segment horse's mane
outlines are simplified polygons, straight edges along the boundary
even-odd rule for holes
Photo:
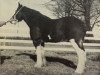
[[[50,18],[42,14],[38,11],[27,7],[25,6],[24,5],[23,10],[24,12],[32,16],[33,15],[44,18],[50,19]],[[28,12],[27,13],[27,11],[28,11]]]

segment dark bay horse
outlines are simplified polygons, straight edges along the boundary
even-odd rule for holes
[[[48,17],[35,10],[34,10],[22,5],[19,3],[17,10],[16,10],[14,15],[12,16],[11,20],[19,22],[23,20],[24,20],[29,27],[30,31],[30,36],[36,49],[37,61],[35,65],[35,67],[38,67],[39,68],[45,65],[46,63],[46,61],[43,48],[45,47],[45,42],[65,42],[69,41],[72,45],[75,50],[76,50],[78,57],[78,64],[75,72],[79,74],[82,74],[84,71],[86,59],[86,55],[83,45],[84,37],[86,34],[86,29],[84,23],[80,20],[72,16],[68,17],[64,17],[59,19],[51,19]],[[50,38],[48,36],[49,34]]]

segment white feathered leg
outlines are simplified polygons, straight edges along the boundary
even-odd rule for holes
[[[76,43],[74,39],[71,39],[70,42],[72,44],[76,51],[78,56],[78,63],[77,68],[75,72],[79,74],[82,74],[84,71],[86,59],[86,53],[81,49],[79,47]]]
[[[46,66],[46,60],[44,47],[42,47],[42,54],[43,66]]]
[[[36,51],[37,59],[36,63],[34,67],[41,68],[43,66],[42,53],[42,49],[43,49],[41,45],[39,46],[37,46]]]

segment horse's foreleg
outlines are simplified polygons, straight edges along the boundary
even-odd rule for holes
[[[35,67],[41,68],[41,67],[46,65],[46,61],[44,48],[43,46],[37,46],[36,53],[37,57],[37,61],[36,62]]]
[[[44,47],[42,47],[42,54],[43,66],[46,66],[46,60]]]
[[[42,53],[42,49],[43,49],[41,45],[40,45],[36,47],[36,51],[37,59],[36,63],[34,67],[41,68],[43,65],[43,61],[42,56],[43,58]]]
[[[86,53],[84,52],[85,51],[80,48],[79,47],[73,38],[72,40],[71,38],[70,43],[72,44],[76,51],[78,56],[78,63],[77,68],[75,72],[79,74],[82,74],[84,71],[86,59]]]

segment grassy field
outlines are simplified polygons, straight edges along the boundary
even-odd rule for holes
[[[0,75],[72,75],[74,73],[77,63],[77,59],[78,61],[76,53],[72,52],[74,53],[70,52],[47,52],[45,53],[47,61],[47,66],[45,66],[41,68],[34,68],[34,65],[36,61],[36,57],[34,53],[34,50],[33,52],[31,51],[8,51],[5,50],[1,52],[2,55],[1,59],[2,57],[2,65],[0,65]],[[87,59],[85,73],[84,71],[83,75],[100,75],[100,53],[87,53]]]

